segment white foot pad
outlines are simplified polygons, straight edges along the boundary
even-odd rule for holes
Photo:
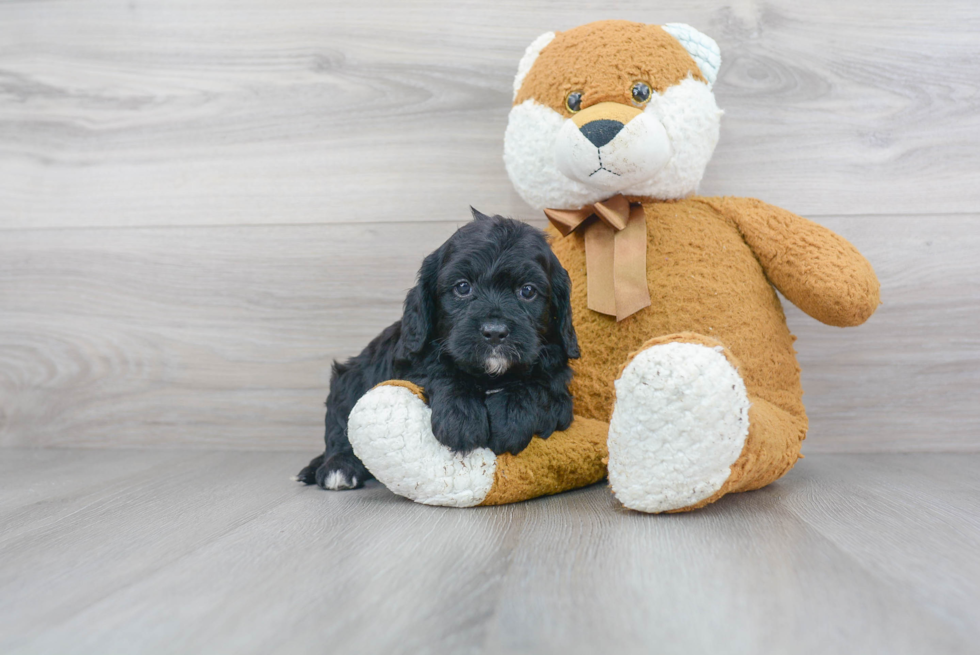
[[[395,386],[382,386],[371,390],[360,399],[351,412],[348,423],[348,437],[355,453],[373,475],[392,492],[423,504],[459,507],[475,506],[483,501],[492,488],[497,458],[489,449],[481,448],[464,455],[455,453],[435,439],[431,427],[431,409],[407,388]]]
[[[742,451],[749,428],[748,410],[750,405],[743,380],[720,349],[689,343],[669,343],[648,348],[637,355],[615,383],[617,398],[609,429],[609,482],[617,498],[628,508],[646,512],[660,512],[688,507],[711,496],[721,488],[730,475],[730,468]]]
[[[339,490],[352,489],[357,487],[358,480],[354,477],[348,478],[346,474],[338,470],[329,473],[324,482],[324,488],[331,490]]]

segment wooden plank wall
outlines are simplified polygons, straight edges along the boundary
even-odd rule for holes
[[[0,3],[0,445],[318,449],[330,359],[351,355],[395,318],[421,258],[467,219],[468,205],[542,223],[512,190],[500,159],[513,73],[524,47],[539,33],[605,18],[689,23],[717,38],[724,57],[716,94],[726,113],[719,145],[701,193],[757,196],[823,223],[852,240],[873,262],[883,282],[884,305],[866,326],[846,331],[819,325],[791,307],[787,312],[798,341],[812,428],[805,452],[980,449],[980,87],[980,9],[975,1],[768,1],[554,2],[236,1],[39,0]]]

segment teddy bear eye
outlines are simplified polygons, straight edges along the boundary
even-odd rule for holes
[[[581,110],[582,93],[579,91],[573,91],[568,94],[566,98],[566,107],[571,113],[575,113]]]
[[[634,84],[631,90],[633,101],[638,104],[646,103],[651,98],[651,88],[647,83],[641,81],[634,83]]]

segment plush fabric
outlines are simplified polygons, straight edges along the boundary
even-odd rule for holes
[[[559,492],[596,483],[606,476],[606,423],[578,417],[567,431],[554,433],[547,441],[534,436],[529,446],[517,456],[506,453],[495,457],[491,450],[480,448],[464,454],[452,452],[436,440],[431,430],[431,411],[426,404],[424,390],[409,381],[391,380],[376,386],[358,401],[349,417],[349,438],[355,453],[376,478],[392,491],[422,504],[461,507],[504,504]]]
[[[672,511],[679,506],[693,506],[714,496],[731,478],[732,466],[742,453],[748,433],[750,401],[734,360],[719,342],[691,334],[651,341],[640,351],[631,355],[615,383],[618,399],[610,424],[608,438],[610,484],[619,500],[628,507],[648,512]]]
[[[515,79],[515,98],[505,138],[504,161],[516,190],[532,206],[571,213],[619,194],[642,206],[646,229],[645,270],[651,304],[621,319],[589,309],[586,230],[549,230],[554,252],[570,276],[573,321],[581,351],[571,386],[576,418],[568,432],[537,440],[518,456],[497,457],[492,486],[480,503],[510,502],[581,486],[599,478],[606,462],[612,490],[627,508],[653,513],[693,510],[731,493],[761,488],[785,474],[796,463],[808,426],[794,344],[776,290],[817,320],[840,327],[863,324],[879,306],[879,284],[871,266],[847,240],[786,210],[752,199],[699,197],[695,192],[717,141],[720,115],[710,88],[721,67],[717,43],[688,25],[671,24],[663,27],[622,21],[604,21],[541,36],[527,51]],[[654,89],[649,101],[637,102],[630,91],[640,81]],[[570,111],[565,102],[571,91],[581,92],[580,112]],[[653,138],[669,140],[667,161],[650,153],[664,145]],[[645,125],[643,133],[627,128],[640,116]],[[608,306],[609,299],[593,298],[593,306]]]
[[[833,325],[853,325],[864,321],[878,305],[878,284],[871,267],[846,240],[816,224],[754,199],[696,197],[673,202],[643,201],[648,230],[647,275],[653,305],[622,321],[588,310],[584,239],[575,233],[563,238],[551,226],[552,246],[572,280],[573,321],[579,337],[581,358],[572,364],[576,374],[571,384],[578,415],[609,421],[615,395],[612,384],[627,356],[653,337],[681,332],[694,332],[720,340],[743,364],[741,371],[749,391],[795,415],[802,414],[802,394],[792,337],[771,281],[788,297],[817,319]],[[761,256],[754,251],[745,235],[764,248]]]
[[[513,104],[518,105],[529,99],[554,109],[567,118],[572,116],[565,106],[565,97],[570,91],[583,91],[583,107],[608,101],[631,105],[630,89],[635,81],[643,80],[660,94],[690,76],[702,82],[706,81],[695,61],[678,40],[660,27],[626,21],[613,20],[592,23],[557,33],[541,51],[525,76]]]
[[[527,449],[516,455],[506,453],[497,457],[493,486],[481,504],[486,505],[506,504],[586,486],[603,480],[606,476],[606,466],[608,459],[606,440],[608,427],[606,423],[582,417],[577,417],[567,431],[553,433],[546,441],[535,437]]]

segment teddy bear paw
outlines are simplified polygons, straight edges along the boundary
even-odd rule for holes
[[[608,442],[609,453],[608,478],[617,499],[630,509],[654,513],[688,508],[715,495],[730,476],[732,466],[742,451],[749,429],[748,411],[750,404],[743,380],[725,356],[722,348],[689,343],[673,342],[651,347],[637,354],[615,383],[617,399],[610,424]]]
[[[348,436],[354,452],[373,475],[392,492],[423,504],[459,507],[477,506],[485,499],[493,484],[497,460],[492,451],[480,447],[466,454],[455,453],[435,439],[431,426],[431,410],[412,390],[401,386],[382,385],[373,389],[359,399],[348,418]]]

